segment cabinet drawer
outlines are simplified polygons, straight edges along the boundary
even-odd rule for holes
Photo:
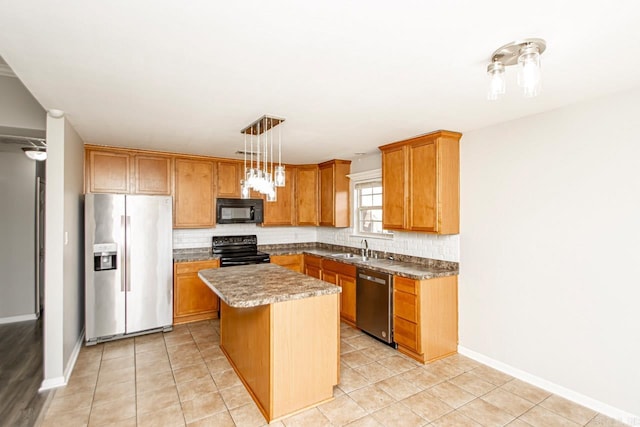
[[[394,316],[394,340],[399,344],[409,348],[417,352],[420,352],[418,345],[417,325],[415,323],[407,321],[399,317]]]
[[[316,267],[321,268],[322,259],[319,257],[311,255],[305,255],[304,258],[304,263],[307,265],[311,265]]]
[[[208,261],[202,261],[184,262],[176,263],[175,268],[176,274],[196,273],[201,270],[205,269],[216,268],[218,267],[219,261],[217,260],[210,260]]]
[[[329,270],[333,272],[341,274],[355,278],[356,274],[356,267],[352,265],[345,264],[343,263],[330,260],[322,259],[322,270]]]
[[[405,292],[400,292],[396,289],[394,292],[394,315],[406,320],[417,323],[417,300],[416,296]]]
[[[417,296],[417,289],[419,281],[398,276],[394,276],[394,289],[403,292],[409,293]]]

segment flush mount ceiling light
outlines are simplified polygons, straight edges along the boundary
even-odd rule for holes
[[[22,149],[27,157],[32,160],[41,161],[43,161],[47,159],[46,147],[38,147],[34,146],[32,147],[23,147]]]
[[[285,167],[281,163],[281,127],[278,127],[277,147],[278,151],[278,165],[274,166],[273,156],[274,138],[273,128],[282,123],[286,119],[265,115],[240,131],[244,134],[244,165],[245,175],[241,182],[241,198],[250,198],[250,191],[253,190],[266,195],[267,202],[273,202],[277,200],[276,187],[285,187]],[[249,141],[249,150],[246,149]]]
[[[518,65],[518,85],[523,88],[523,93],[525,97],[534,97],[539,94],[541,85],[540,60],[540,55],[546,50],[546,43],[543,39],[535,38],[530,38],[512,42],[501,47],[492,54],[491,62],[487,67],[487,73],[490,79],[488,92],[487,96],[489,100],[496,100],[505,93],[505,85],[504,74],[506,66]]]

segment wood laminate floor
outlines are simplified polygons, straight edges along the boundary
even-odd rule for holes
[[[36,320],[0,325],[0,426],[34,426],[48,396],[48,392],[39,393],[38,390],[41,384],[43,375],[42,318]]]

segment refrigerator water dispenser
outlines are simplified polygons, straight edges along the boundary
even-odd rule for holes
[[[94,244],[93,248],[94,262],[94,271],[98,271],[115,270],[117,267],[117,243],[103,243],[101,244]]]

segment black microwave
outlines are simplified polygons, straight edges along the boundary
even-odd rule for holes
[[[241,199],[217,198],[216,203],[216,223],[221,224],[248,223],[263,223],[263,199]]]

